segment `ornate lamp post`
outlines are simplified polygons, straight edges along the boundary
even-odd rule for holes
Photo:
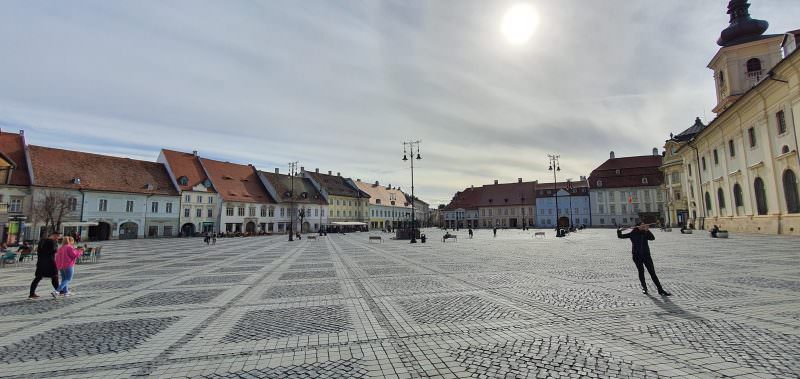
[[[411,183],[412,201],[411,226],[412,226],[410,243],[416,243],[415,228],[415,208],[413,199],[415,198],[414,173],[414,160],[421,160],[421,157],[419,153],[419,145],[421,141],[417,140],[418,141],[411,141],[403,142],[404,152],[403,161],[408,161],[407,152],[408,147],[411,157],[410,161],[411,173]],[[414,152],[415,148],[417,152],[415,157]]]
[[[559,210],[558,205],[557,184],[556,175],[559,170],[560,172],[559,158],[561,157],[558,155],[548,155],[549,160],[550,162],[548,170],[553,172],[554,180],[554,190],[556,213],[556,218],[555,229],[558,230],[559,228]]]

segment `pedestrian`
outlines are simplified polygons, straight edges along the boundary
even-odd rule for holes
[[[494,227],[493,230],[493,237],[496,237],[497,235],[497,227]]]
[[[55,291],[51,292],[52,297],[57,299],[58,295],[67,296],[71,296],[72,294],[69,290],[69,285],[72,280],[74,273],[74,266],[77,260],[83,253],[83,249],[81,248],[76,249],[74,245],[75,243],[74,239],[70,236],[63,237],[63,244],[58,250],[55,257],[55,261],[61,277],[61,283]]]
[[[617,229],[617,237],[623,239],[630,239],[632,244],[632,258],[637,268],[639,278],[642,288],[642,293],[647,294],[648,292],[645,280],[644,269],[646,268],[649,273],[652,280],[656,286],[660,295],[665,296],[671,296],[671,294],[663,289],[657,276],[651,256],[648,242],[656,239],[649,229],[649,225],[639,222],[629,233],[623,234],[621,229]]]
[[[203,242],[209,245],[210,241],[210,235],[206,232],[203,234],[204,236]]]
[[[30,245],[27,241],[23,241],[23,243],[19,245],[17,252],[18,253],[20,254],[19,258],[19,262],[23,262],[24,259],[32,254],[32,250]]]
[[[468,230],[468,234],[470,239],[474,238],[473,237],[473,229],[472,231],[471,226]]]
[[[212,241],[211,239],[212,245],[215,245],[217,240],[217,235],[218,234],[214,233],[212,235]]]
[[[59,288],[59,281],[58,272],[55,261],[55,256],[58,248],[57,244],[60,236],[60,232],[52,232],[48,238],[41,239],[37,246],[37,260],[35,273],[35,277],[30,286],[29,299],[36,299],[40,297],[36,293],[37,287],[42,278],[47,277],[51,279],[51,283],[54,289]]]
[[[713,225],[712,230],[711,228],[710,233],[712,238],[717,238],[717,235],[720,230],[718,226],[719,225]]]

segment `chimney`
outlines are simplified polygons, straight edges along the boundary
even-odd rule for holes
[[[357,182],[361,182],[361,179],[359,178],[358,177]]]
[[[658,149],[654,147],[652,150],[653,157],[654,156],[656,156],[660,155],[658,153]]]
[[[279,168],[275,168],[274,170],[275,174],[279,174]]]
[[[319,168],[315,168],[315,173],[319,173]]]
[[[340,172],[337,172],[337,176],[341,176]]]
[[[374,185],[375,187],[379,186],[379,181],[375,181]]]
[[[518,183],[522,183],[522,178],[518,178]]]
[[[398,191],[401,191],[401,187],[399,185],[397,188]]]
[[[196,157],[198,154],[197,150],[193,150],[192,154]]]
[[[498,180],[496,178],[494,181],[495,186],[496,185],[498,184]]]
[[[330,169],[328,172],[328,175],[332,175],[332,171]]]
[[[611,151],[610,154],[610,159],[615,159],[615,156],[614,151]]]
[[[470,185],[470,188],[473,189],[474,189],[474,185]]]
[[[300,172],[304,172],[305,170],[303,166],[300,167]]]
[[[24,130],[20,129],[19,131],[19,135],[22,136],[24,136]]]
[[[580,180],[583,181],[585,181],[586,180],[586,176],[580,176]]]
[[[390,183],[387,187],[387,189],[391,189],[392,187]]]

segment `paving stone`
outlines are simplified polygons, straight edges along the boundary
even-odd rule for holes
[[[321,283],[316,283],[289,285],[283,285],[271,287],[263,294],[262,298],[269,299],[314,296],[323,296],[338,295],[342,293],[341,285],[336,282],[325,282]]]
[[[119,305],[118,308],[133,308],[142,307],[165,306],[188,304],[201,304],[209,302],[226,290],[223,289],[206,289],[202,290],[182,291],[170,291],[149,293]]]
[[[325,306],[272,309],[248,311],[221,341],[227,343],[274,338],[325,333],[337,333],[352,330],[347,311],[342,305]]]

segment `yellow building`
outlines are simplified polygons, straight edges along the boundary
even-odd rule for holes
[[[380,185],[378,181],[371,183],[362,182],[359,178],[355,183],[359,189],[369,194],[369,224],[370,228],[379,230],[386,229],[392,229],[405,226],[410,225],[411,221],[412,206],[409,200],[401,190],[390,185],[386,186]]]
[[[333,175],[331,171],[326,174],[320,173],[318,169],[313,172],[308,172],[301,168],[303,175],[311,180],[313,185],[319,190],[328,203],[328,228],[344,230],[367,229],[369,218],[369,195],[359,189],[352,179],[342,177],[340,173]]]
[[[750,19],[746,2],[731,1],[731,25],[723,31],[718,43],[721,47],[708,66],[714,73],[718,103],[714,109],[716,118],[684,142],[676,141],[675,159],[681,161],[683,194],[688,195],[689,223],[700,229],[708,229],[715,225],[727,230],[761,233],[800,234],[800,199],[798,195],[798,177],[799,169],[797,125],[800,121],[800,54],[797,50],[797,37],[800,31],[795,31],[782,35],[763,35],[767,27],[766,21]]]

